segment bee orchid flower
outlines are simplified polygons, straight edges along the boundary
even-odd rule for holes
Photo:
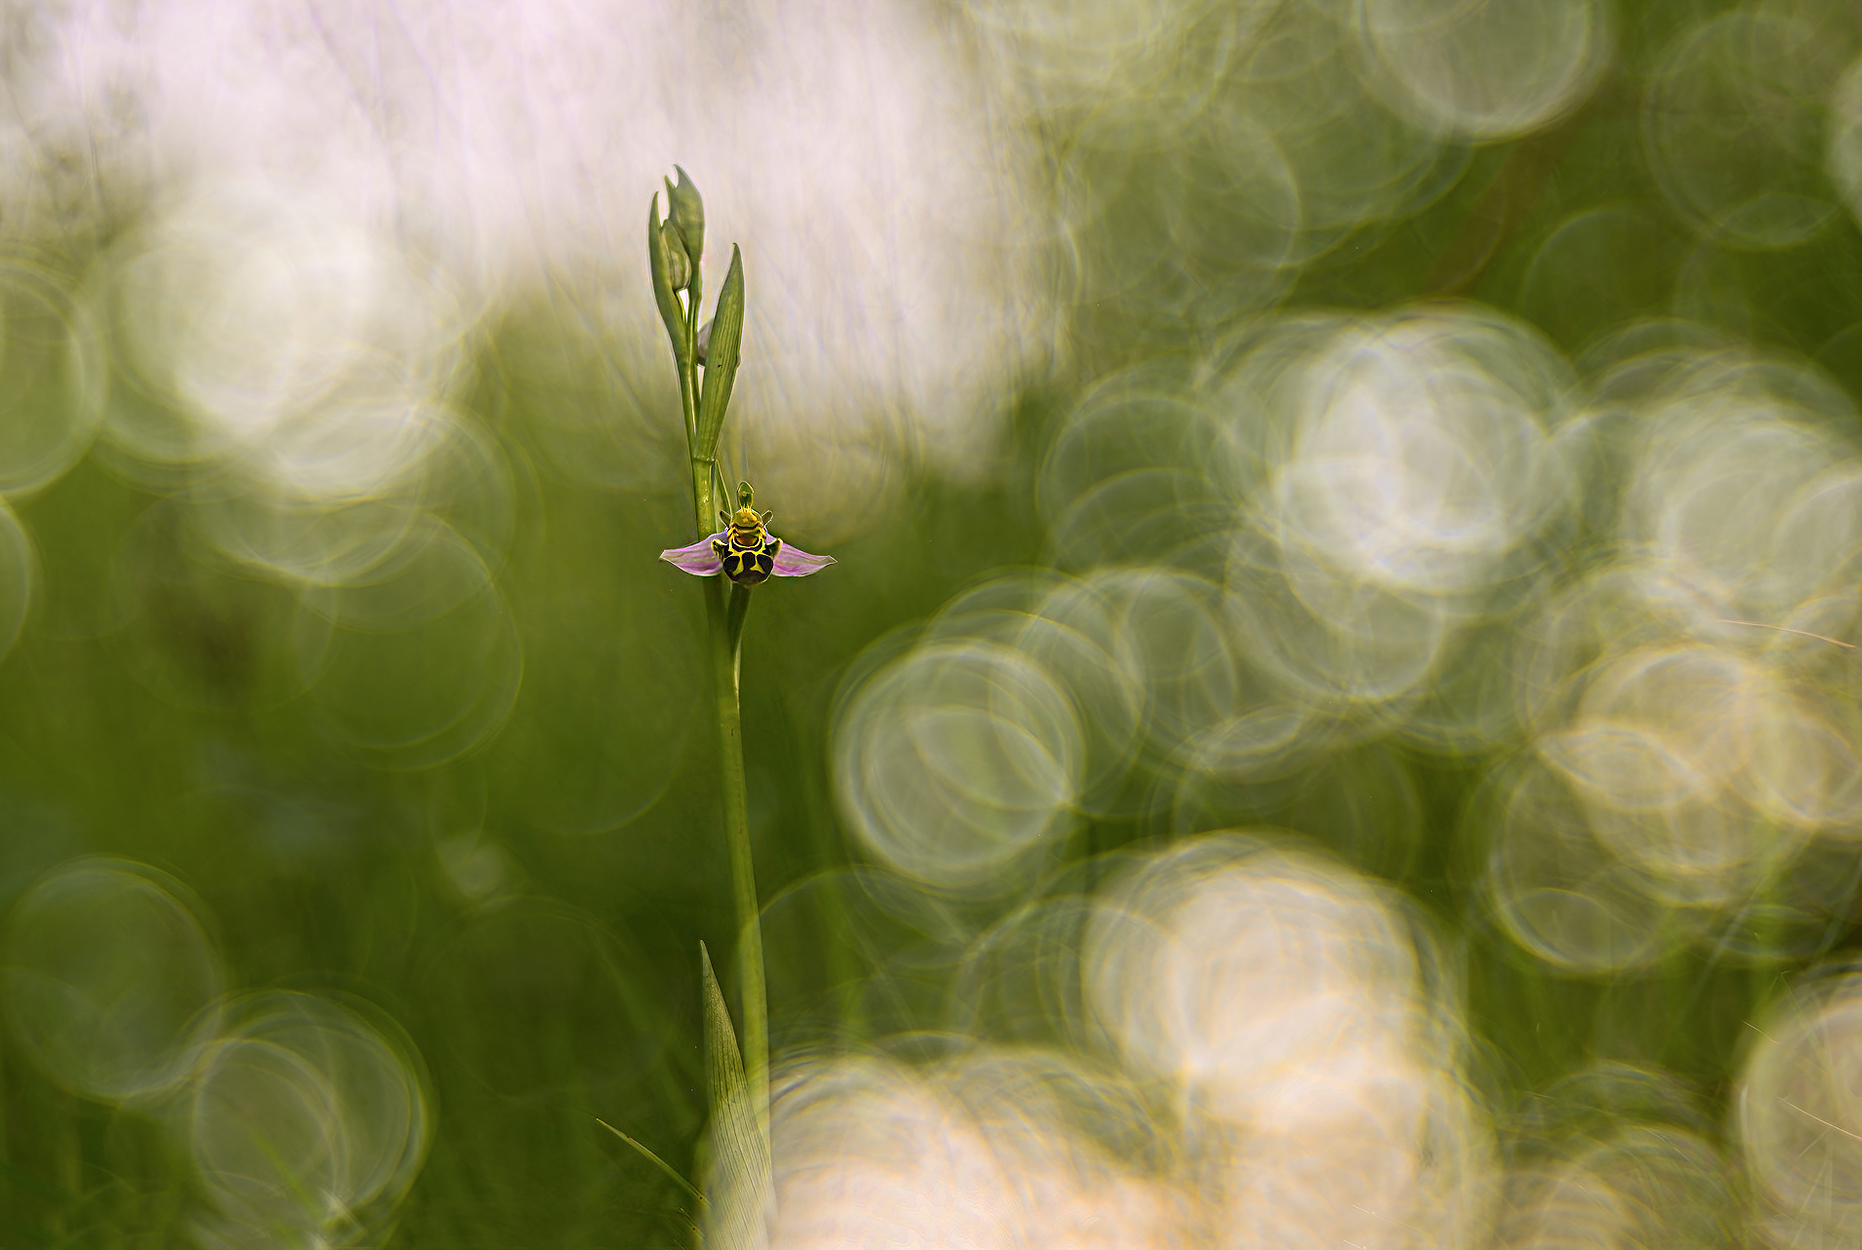
[[[792,577],[808,576],[836,562],[833,557],[807,553],[782,541],[767,530],[772,512],[757,513],[753,506],[753,493],[746,482],[739,485],[740,508],[733,514],[717,513],[725,528],[687,547],[663,550],[659,558],[697,577],[722,574],[735,584],[751,587],[773,576]]]

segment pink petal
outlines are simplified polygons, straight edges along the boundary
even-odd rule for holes
[[[792,577],[807,576],[837,562],[833,557],[806,553],[784,541],[775,556],[773,571],[774,576]]]
[[[714,540],[724,537],[721,531],[686,547],[662,551],[659,558],[691,574],[701,576],[713,576],[722,573],[722,564],[711,545]]]

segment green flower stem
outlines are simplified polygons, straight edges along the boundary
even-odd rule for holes
[[[715,476],[715,462],[694,458],[691,462],[694,507],[697,536],[702,538],[717,531],[718,520],[713,483]]]
[[[692,376],[696,371],[681,360],[679,365],[681,400],[688,439],[688,449],[696,442],[696,423],[697,397],[692,388]],[[706,514],[700,513],[696,518],[702,535],[713,532],[709,527]],[[695,492],[695,508],[702,503]],[[708,479],[705,495],[709,495]],[[694,464],[695,472],[698,465]]]
[[[760,1136],[768,1149],[768,1026],[765,970],[758,900],[748,822],[739,694],[741,637],[749,592],[720,576],[706,583],[706,605],[721,756],[719,775],[730,864],[734,909],[738,925],[742,991],[743,1061]],[[685,351],[677,353],[683,414],[690,441],[696,439],[699,388],[695,352],[696,326],[699,320],[699,279],[694,275],[685,323]],[[717,512],[715,459],[690,446],[694,508],[699,538],[714,532]]]
[[[715,454],[701,455],[697,446],[698,430],[698,408],[700,395],[696,359],[696,336],[701,307],[702,280],[695,272],[692,276],[683,330],[683,342],[674,354],[680,377],[682,413],[688,438],[688,450],[693,478],[693,495],[697,536],[701,538],[713,532],[717,514],[713,484],[715,476]]]
[[[730,589],[731,606],[727,606],[724,578],[708,582],[707,605],[722,757],[719,776],[730,861],[733,899],[739,928],[742,995],[744,1069],[761,1139],[768,1146],[768,1030],[765,973],[757,895],[747,813],[747,792],[743,761],[739,692],[741,632],[731,626],[734,605],[747,604],[748,592],[734,585]]]

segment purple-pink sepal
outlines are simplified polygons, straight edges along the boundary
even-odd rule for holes
[[[774,576],[789,577],[807,576],[835,563],[835,559],[830,556],[811,554],[800,550],[784,541],[775,556],[773,570]]]
[[[720,531],[686,547],[661,551],[659,558],[691,574],[701,576],[713,576],[722,573],[722,563],[712,547],[713,541],[724,537],[724,532]]]

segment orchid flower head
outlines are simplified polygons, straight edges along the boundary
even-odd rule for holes
[[[662,551],[659,558],[697,577],[722,574],[735,584],[751,586],[773,577],[795,577],[810,575],[836,562],[833,557],[806,553],[768,532],[771,512],[756,513],[752,490],[748,483],[739,483],[739,507],[734,514],[718,513],[725,528],[687,547]]]

